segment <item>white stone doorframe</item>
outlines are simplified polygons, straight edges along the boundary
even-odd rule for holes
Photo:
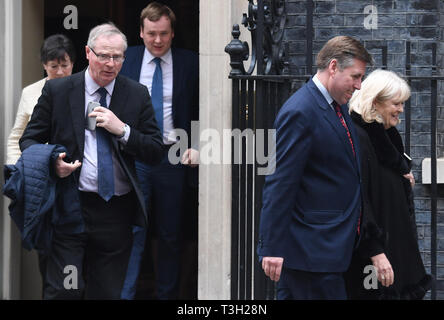
[[[231,299],[231,166],[219,164],[201,164],[199,170],[199,228],[198,299]],[[224,48],[232,39],[231,33],[233,24],[240,24],[243,13],[248,11],[248,0],[200,0],[200,36],[199,40],[200,66],[200,132],[206,129],[216,129],[222,138],[223,129],[231,129],[232,100],[231,89],[231,81],[228,77],[231,70],[229,55],[224,52]],[[231,153],[231,146],[226,148],[221,142],[220,147],[221,158],[224,153]],[[241,38],[247,35],[246,29],[241,28]],[[209,143],[202,140],[200,147]]]
[[[4,24],[0,29],[3,33],[3,40],[2,47],[4,56],[0,64],[4,64],[0,67],[1,72],[0,77],[4,77],[0,82],[2,86],[3,97],[0,97],[0,102],[2,106],[0,110],[3,121],[3,128],[1,145],[3,149],[4,158],[6,154],[6,140],[12,127],[14,119],[15,109],[18,103],[22,86],[22,67],[21,63],[22,59],[22,0],[3,0],[4,11],[0,13],[0,19]],[[0,217],[1,221],[0,226],[0,243],[1,247],[0,272],[1,281],[0,296],[1,300],[10,299],[19,299],[20,291],[20,239],[17,232],[17,229],[13,226],[7,210],[8,199],[4,197],[3,208],[0,208]],[[2,159],[2,164],[6,160]]]

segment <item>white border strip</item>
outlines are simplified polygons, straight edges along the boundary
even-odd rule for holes
[[[4,75],[4,117],[5,121],[3,127],[5,140],[3,142],[3,147],[6,154],[6,140],[12,127],[15,112],[15,108],[21,91],[22,67],[21,63],[22,55],[22,0],[4,0],[5,12],[4,18],[5,28],[5,41],[4,45],[5,55],[3,77]],[[3,221],[3,259],[2,272],[1,276],[3,276],[2,299],[17,299],[20,287],[20,283],[14,283],[12,274],[20,271],[20,264],[17,265],[17,254],[19,259],[20,253],[13,253],[12,247],[16,247],[12,242],[12,227],[7,208],[7,202],[6,200],[2,209],[3,213],[2,217]]]

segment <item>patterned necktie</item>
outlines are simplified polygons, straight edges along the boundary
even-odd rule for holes
[[[163,135],[163,81],[161,65],[161,58],[157,57],[153,59],[156,65],[155,71],[152,80],[152,85],[151,96],[153,107],[155,112],[155,116],[159,129]]]
[[[337,115],[341,123],[346,130],[349,141],[352,148],[353,154],[356,158],[356,155],[352,139],[351,140],[351,135],[349,131],[348,127],[345,121],[339,104],[335,101],[333,101],[332,104],[334,107]],[[357,232],[358,236],[360,233],[360,227],[362,212],[360,212],[360,215],[358,219]]]
[[[333,101],[332,104],[334,107],[337,115],[342,125],[346,130],[347,135],[351,146],[352,147],[353,155],[356,157],[355,151],[352,139],[351,140],[351,135],[349,131],[348,127],[345,121],[341,111],[340,106],[336,101]]]
[[[109,133],[106,129],[100,127],[96,127],[97,147],[98,176],[98,193],[105,201],[109,201],[109,200],[114,194],[114,180],[113,167],[112,152],[111,137]],[[97,90],[101,97],[99,102],[102,107],[107,107],[106,98],[107,93],[105,88],[102,87]]]

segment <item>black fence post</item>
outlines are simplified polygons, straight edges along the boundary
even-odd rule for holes
[[[437,272],[437,216],[437,153],[437,102],[438,98],[437,93],[437,79],[432,78],[431,81],[431,273],[436,280]],[[433,43],[432,48],[432,66],[433,64],[432,76],[436,74],[436,43]],[[431,299],[436,301],[436,283],[433,281],[431,293]]]
[[[410,135],[411,129],[410,131],[411,115],[411,99],[408,99],[405,104],[405,111],[404,115],[405,119],[405,151],[410,157],[411,148],[410,139]],[[411,45],[410,41],[406,41],[406,63],[405,70],[408,83],[411,87],[411,82],[409,78],[411,75]]]
[[[235,149],[236,143],[232,140],[231,160],[232,176],[232,189],[231,228],[231,299],[237,300],[239,296],[238,290],[239,276],[238,274],[239,256],[238,240],[239,234],[238,228],[239,224],[239,195],[240,197],[239,188],[239,160],[234,156],[238,154]],[[239,112],[239,79],[232,79],[232,128],[239,128],[240,117]]]

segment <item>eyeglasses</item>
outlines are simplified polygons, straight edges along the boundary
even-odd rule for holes
[[[100,62],[109,62],[112,58],[115,63],[122,63],[125,59],[126,58],[122,55],[110,56],[111,55],[102,54],[98,54],[91,48],[90,48],[91,50],[96,56]]]

